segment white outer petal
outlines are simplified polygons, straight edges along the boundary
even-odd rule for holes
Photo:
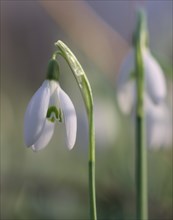
[[[67,94],[60,88],[60,85],[57,90],[58,95],[60,103],[61,110],[63,111],[64,121],[65,119],[66,135],[66,142],[67,146],[70,150],[72,149],[74,145],[76,140],[77,126],[77,119],[75,109],[73,104],[71,100]]]
[[[132,80],[130,75],[134,70],[134,61],[135,63],[134,56],[134,49],[131,49],[125,58],[120,68],[118,77],[117,82],[117,100],[121,111],[125,114],[129,114],[132,110],[132,108],[134,104],[136,95],[135,94],[135,82],[133,79]]]
[[[159,104],[161,105],[156,105],[151,101],[149,97],[145,97],[145,104],[146,118],[147,132],[148,146],[152,147],[153,148],[167,147],[171,146],[172,136],[172,125],[171,121],[172,121],[170,112],[167,105],[164,103]]]
[[[131,80],[130,81],[126,83],[122,86],[121,87],[117,92],[117,98],[118,104],[121,110],[124,114],[129,114],[132,110],[133,107],[135,103],[136,95],[135,82]]]
[[[145,70],[147,92],[153,101],[157,104],[165,98],[166,94],[166,83],[163,71],[162,70],[158,63],[151,54],[149,50],[148,49],[144,49],[142,53],[143,53],[144,67],[144,72]]]
[[[45,123],[40,136],[38,140],[31,146],[34,151],[37,151],[42,149],[45,148],[50,141],[53,135],[55,126],[55,123],[53,123],[49,121],[46,118]]]
[[[135,63],[134,56],[134,51],[135,50],[131,49],[125,58],[121,66],[119,71],[119,75],[117,81],[117,88],[120,89],[122,85],[123,87],[124,85],[124,84],[128,82],[130,78],[130,74],[134,71],[134,61]]]
[[[37,141],[41,134],[44,124],[46,117],[47,112],[49,103],[50,95],[49,81],[47,79],[42,85],[36,92],[31,99],[27,107],[24,120],[24,134],[25,144],[29,147],[31,146]]]
[[[146,84],[146,91],[154,102],[158,104],[160,102],[165,98],[166,94],[166,83],[163,71],[162,70],[158,63],[151,54],[148,48],[143,48],[142,50],[142,54],[144,66],[144,72],[146,81],[145,86]],[[131,49],[125,59],[120,69],[119,74],[117,81],[117,86],[118,90],[121,90],[124,86],[130,79],[130,74],[134,71],[135,63],[135,59],[134,49]]]

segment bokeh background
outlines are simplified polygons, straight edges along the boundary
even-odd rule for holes
[[[83,102],[75,81],[69,69],[63,60],[59,60],[61,75],[60,82],[62,87],[70,96],[75,106],[78,117],[78,129],[76,145],[71,152],[65,146],[65,128],[63,124],[58,124],[53,138],[48,146],[42,151],[35,153],[25,147],[23,136],[23,120],[25,111],[30,98],[40,86],[45,78],[48,61],[55,50],[54,43],[60,39],[66,43],[76,55],[86,72],[92,87],[95,107],[96,143],[96,177],[97,197],[98,219],[107,220],[111,219],[126,220],[135,219],[135,174],[134,125],[130,116],[123,115],[117,106],[116,89],[116,81],[120,65],[131,46],[131,38],[135,23],[135,13],[136,7],[141,6],[145,8],[148,16],[148,23],[150,35],[150,46],[152,52],[160,63],[165,73],[168,89],[167,102],[169,117],[165,123],[165,130],[169,133],[160,144],[156,141],[156,146],[148,149],[149,195],[149,215],[151,220],[172,220],[172,195],[173,191],[172,166],[172,79],[172,47],[172,29],[173,5],[172,1],[27,1],[1,1],[1,128],[1,220],[53,220],[57,219],[82,220],[88,219],[89,214],[88,185],[88,126]],[[160,140],[157,134],[155,139]]]

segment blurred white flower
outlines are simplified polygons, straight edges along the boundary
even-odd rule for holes
[[[72,102],[69,97],[61,88],[58,82],[51,80],[45,80],[41,87],[38,89],[31,99],[29,103],[25,114],[24,125],[24,137],[26,145],[31,148],[35,151],[42,149],[48,144],[51,139],[54,132],[55,124],[56,121],[62,122],[63,118],[64,118],[66,130],[66,142],[68,149],[72,149],[75,143],[76,138],[77,126],[77,119],[75,109]]]
[[[163,71],[157,62],[153,57],[150,52],[148,48],[142,48],[142,54],[144,69],[145,84],[144,99],[144,104],[145,108],[147,137],[148,145],[154,147],[158,148],[162,146],[171,146],[171,115],[168,107],[165,102],[166,94],[166,82]],[[120,69],[119,77],[117,81],[117,98],[118,104],[121,110],[125,114],[134,113],[135,109],[134,107],[136,103],[136,83],[134,79],[135,59],[135,52],[133,48],[131,50],[125,59]]]
[[[149,49],[144,47],[143,49],[142,47],[142,55],[144,68],[145,86],[145,91],[150,98],[151,98],[154,103],[158,104],[162,101],[163,101],[166,96],[166,82],[164,76],[164,74],[161,68],[150,52]],[[118,93],[118,101],[123,99],[121,97],[123,93],[127,93],[131,90],[132,91],[129,95],[130,100],[127,100],[132,102],[134,101],[135,87],[136,86],[130,86],[129,82],[133,80],[134,76],[135,62],[135,53],[134,49],[131,49],[131,50],[125,59],[120,69],[119,77],[117,81]],[[134,83],[130,83],[135,85]],[[120,106],[121,108],[121,104],[120,102]]]

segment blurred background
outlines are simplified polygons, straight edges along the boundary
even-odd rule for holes
[[[164,70],[167,82],[168,92],[166,101],[167,111],[163,113],[160,122],[162,129],[153,134],[154,140],[148,150],[149,194],[149,215],[151,220],[169,220],[173,218],[172,213],[172,179],[172,93],[172,65],[173,56],[172,29],[173,1],[58,1],[15,1],[1,1],[1,121],[1,220],[31,220],[56,219],[83,220],[88,219],[89,214],[88,185],[88,127],[84,105],[76,83],[69,69],[64,61],[60,59],[61,86],[70,96],[76,108],[78,119],[78,129],[76,145],[72,151],[68,151],[65,145],[65,129],[63,124],[57,124],[53,138],[48,146],[42,151],[35,153],[25,147],[23,136],[23,118],[28,103],[31,97],[44,81],[48,62],[55,50],[54,43],[59,39],[65,42],[77,56],[89,79],[93,92],[95,107],[96,144],[96,176],[97,198],[98,219],[107,220],[125,220],[135,219],[135,169],[134,125],[130,116],[124,116],[118,108],[116,94],[116,81],[119,68],[131,45],[131,38],[135,23],[135,11],[137,6],[145,7],[148,17],[148,22],[150,37],[150,48]]]

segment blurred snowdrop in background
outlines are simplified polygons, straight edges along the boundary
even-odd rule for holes
[[[165,77],[163,72],[161,68],[150,52],[149,49],[144,47],[142,50],[142,55],[144,67],[145,86],[145,92],[147,93],[154,103],[159,104],[159,102],[163,101],[166,96],[166,86]],[[135,78],[134,74],[135,64],[135,53],[133,49],[132,49],[127,56],[124,61],[121,68],[119,73],[119,77],[117,81],[118,93],[121,93],[121,89],[125,87],[125,84],[129,82],[130,80],[134,80]],[[129,90],[132,87],[128,86]],[[132,95],[134,93],[133,89],[132,91]],[[135,101],[135,96],[134,99]]]
[[[142,53],[143,62],[144,66],[145,88],[145,96],[144,101],[146,116],[146,126],[148,145],[157,148],[161,147],[166,147],[171,146],[172,136],[172,128],[171,111],[170,107],[166,102],[166,97],[167,93],[166,88],[166,82],[165,75],[158,63],[151,54],[148,48],[143,48]],[[124,114],[128,114],[132,113],[134,121],[134,115],[136,100],[136,88],[134,72],[135,64],[135,55],[133,50],[131,49],[123,62],[119,72],[119,76],[117,80],[117,99],[119,106],[121,110]]]

